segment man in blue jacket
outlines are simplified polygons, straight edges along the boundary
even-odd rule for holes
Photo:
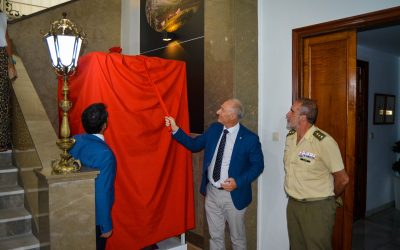
[[[100,172],[95,181],[95,201],[96,223],[96,242],[97,250],[101,249],[105,249],[106,239],[112,235],[112,229],[111,210],[114,200],[114,182],[116,171],[116,160],[112,151],[104,140],[104,132],[107,127],[108,114],[104,103],[95,103],[86,108],[82,114],[82,123],[86,133],[74,136],[76,141],[70,152],[73,157],[80,160],[82,164],[87,167],[98,169]]]
[[[200,191],[205,196],[205,207],[210,236],[210,250],[225,249],[224,236],[226,220],[229,226],[233,249],[247,249],[244,218],[245,212],[252,199],[251,183],[261,174],[264,168],[263,154],[258,136],[238,122],[244,115],[243,107],[240,101],[236,99],[229,99],[223,103],[217,112],[218,118],[218,123],[214,123],[202,134],[194,138],[188,135],[177,126],[173,117],[165,117],[166,126],[171,126],[174,139],[193,152],[197,152],[204,149],[204,155],[202,175],[202,181]]]

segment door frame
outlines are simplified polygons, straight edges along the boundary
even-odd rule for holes
[[[298,98],[304,96],[303,89],[304,89],[302,64],[304,39],[314,36],[322,35],[335,32],[355,30],[359,31],[382,27],[398,24],[400,24],[400,7],[396,7],[387,9],[364,14],[314,25],[295,29],[292,32],[292,99],[293,101]],[[349,205],[344,217],[343,216],[342,233],[342,243],[343,249],[351,249],[351,232],[353,220],[354,190],[354,180],[358,177],[354,175],[355,171],[355,165],[351,164],[346,169],[349,174],[351,185],[347,188],[344,202]],[[355,159],[350,159],[353,163]],[[355,117],[352,118],[355,122]]]
[[[357,29],[357,31],[366,30],[373,28],[377,28],[391,25],[400,24],[400,7],[396,7],[387,9],[355,16],[323,23],[300,28],[292,30],[292,101],[303,95],[302,90],[303,83],[302,82],[301,68],[302,61],[300,60],[302,57],[303,40],[308,37],[320,35],[334,32]]]
[[[357,129],[356,134],[356,164],[354,172],[355,179],[354,183],[355,187],[353,213],[353,222],[358,219],[364,219],[366,210],[367,174],[367,165],[368,139],[368,109],[369,83],[368,79],[369,73],[369,62],[367,61],[357,59],[357,109],[356,116],[357,114],[356,125]]]

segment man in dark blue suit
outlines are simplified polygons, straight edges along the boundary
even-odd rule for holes
[[[244,219],[245,212],[252,199],[251,183],[261,174],[264,168],[263,154],[258,136],[238,122],[244,115],[243,107],[240,101],[236,99],[229,99],[223,103],[217,112],[218,118],[218,123],[214,123],[202,134],[194,138],[188,135],[177,126],[173,117],[165,117],[166,126],[171,126],[174,139],[193,152],[197,152],[204,149],[204,155],[201,187],[200,192],[206,196],[205,201],[205,207],[210,236],[210,249],[214,250],[219,249],[225,249],[224,236],[226,220],[229,225],[233,249],[247,249]]]
[[[105,105],[102,103],[95,103],[86,108],[82,114],[82,123],[86,133],[74,136],[76,141],[70,152],[73,157],[80,160],[84,166],[98,169],[100,172],[95,181],[95,201],[96,223],[96,243],[97,249],[105,249],[106,239],[112,235],[112,229],[111,210],[114,200],[114,182],[116,171],[116,160],[112,151],[104,140],[104,132],[107,127],[108,114]]]

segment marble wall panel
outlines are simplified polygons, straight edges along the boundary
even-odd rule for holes
[[[40,166],[41,166],[41,162],[36,151],[37,150],[32,149],[26,150],[21,150],[15,149],[17,150],[13,150],[12,158],[13,162],[13,164],[19,168],[23,169],[24,168],[29,168],[27,169],[34,168]],[[25,135],[18,135],[19,137]],[[29,140],[31,140],[31,138],[29,135]]]
[[[235,61],[235,87],[234,96],[242,101],[245,108],[245,115],[242,121],[243,124],[253,131],[257,133],[258,125],[258,57],[257,6],[257,1],[253,0],[235,0],[235,17]],[[253,200],[247,209],[246,216],[246,226],[248,249],[257,249],[257,182],[252,183]]]
[[[121,15],[121,0],[98,1],[96,0],[87,0],[83,1],[72,1],[63,5],[49,9],[42,13],[17,20],[8,25],[8,29],[14,48],[14,52],[22,58],[31,79],[55,131],[57,131],[58,125],[58,116],[57,109],[58,105],[57,96],[57,79],[51,64],[48,51],[45,44],[42,39],[43,34],[49,31],[51,23],[56,20],[60,19],[63,12],[67,12],[67,18],[69,18],[76,24],[82,27],[87,35],[87,45],[82,47],[82,54],[94,51],[99,51],[108,52],[109,48],[120,45]]]
[[[39,178],[39,186],[47,190],[39,193],[40,207],[40,242],[50,242],[51,249],[63,250],[72,249],[95,249],[95,216],[94,179],[98,174],[98,170],[84,169],[80,172],[63,175],[52,174],[51,169],[45,169],[35,172]]]
[[[257,132],[258,116],[258,49],[257,1],[253,0],[235,0],[235,31],[234,33],[235,37],[235,72],[234,70],[235,78],[234,96],[241,100],[245,108],[245,116],[242,121],[247,127],[256,132]]]
[[[258,125],[258,67],[257,0],[211,0],[205,2],[205,49],[204,53],[205,59],[205,102],[204,106],[205,122],[205,127],[215,120],[215,113],[219,108],[223,101],[229,98],[234,97],[241,100],[245,109],[245,117],[241,122],[248,128],[257,133]],[[253,201],[246,213],[246,224],[248,249],[256,249],[257,237],[257,183],[253,183],[252,187],[253,191]],[[204,234],[205,249],[208,249],[208,233]],[[231,242],[227,233],[226,242]],[[228,243],[227,248],[232,248]],[[196,216],[201,216],[198,212]]]
[[[234,1],[228,0],[210,0],[204,2],[205,6],[204,35],[204,80],[205,78],[204,87],[204,115],[205,129],[216,119],[216,112],[224,101],[233,96],[234,86],[234,74],[235,66],[234,61],[235,57],[234,24]]]
[[[203,151],[200,151],[202,152],[192,154],[193,175],[194,181],[194,192],[195,212],[196,216],[195,220],[196,224],[196,228],[191,231],[199,235],[204,236],[204,227],[207,222],[206,221],[204,216],[205,212],[204,207],[204,196],[199,193],[201,183],[203,158]],[[201,215],[203,216],[198,216]]]
[[[33,143],[31,138],[27,127],[19,104],[15,95],[14,91],[13,90],[11,97],[11,115],[12,137],[12,142],[14,150],[25,150],[32,149],[34,148]]]
[[[95,210],[94,205],[94,179],[90,180],[71,181],[67,182],[51,184],[49,188],[49,202],[50,234],[50,242],[52,250],[60,249],[64,250],[69,249],[83,250],[90,249],[95,249],[95,217],[93,211]]]
[[[36,235],[40,242],[42,244],[46,243],[49,244],[50,240],[50,235],[49,214],[49,198],[48,185],[45,179],[43,178],[38,178],[39,186],[40,189],[47,190],[44,192],[39,192],[38,200],[39,208],[39,214],[38,218],[39,224],[38,222],[39,231]]]

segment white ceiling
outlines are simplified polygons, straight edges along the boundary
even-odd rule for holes
[[[365,31],[359,32],[357,34],[357,44],[376,50],[394,55],[395,56],[400,57],[400,25],[395,25],[397,26],[392,26],[388,27]]]

